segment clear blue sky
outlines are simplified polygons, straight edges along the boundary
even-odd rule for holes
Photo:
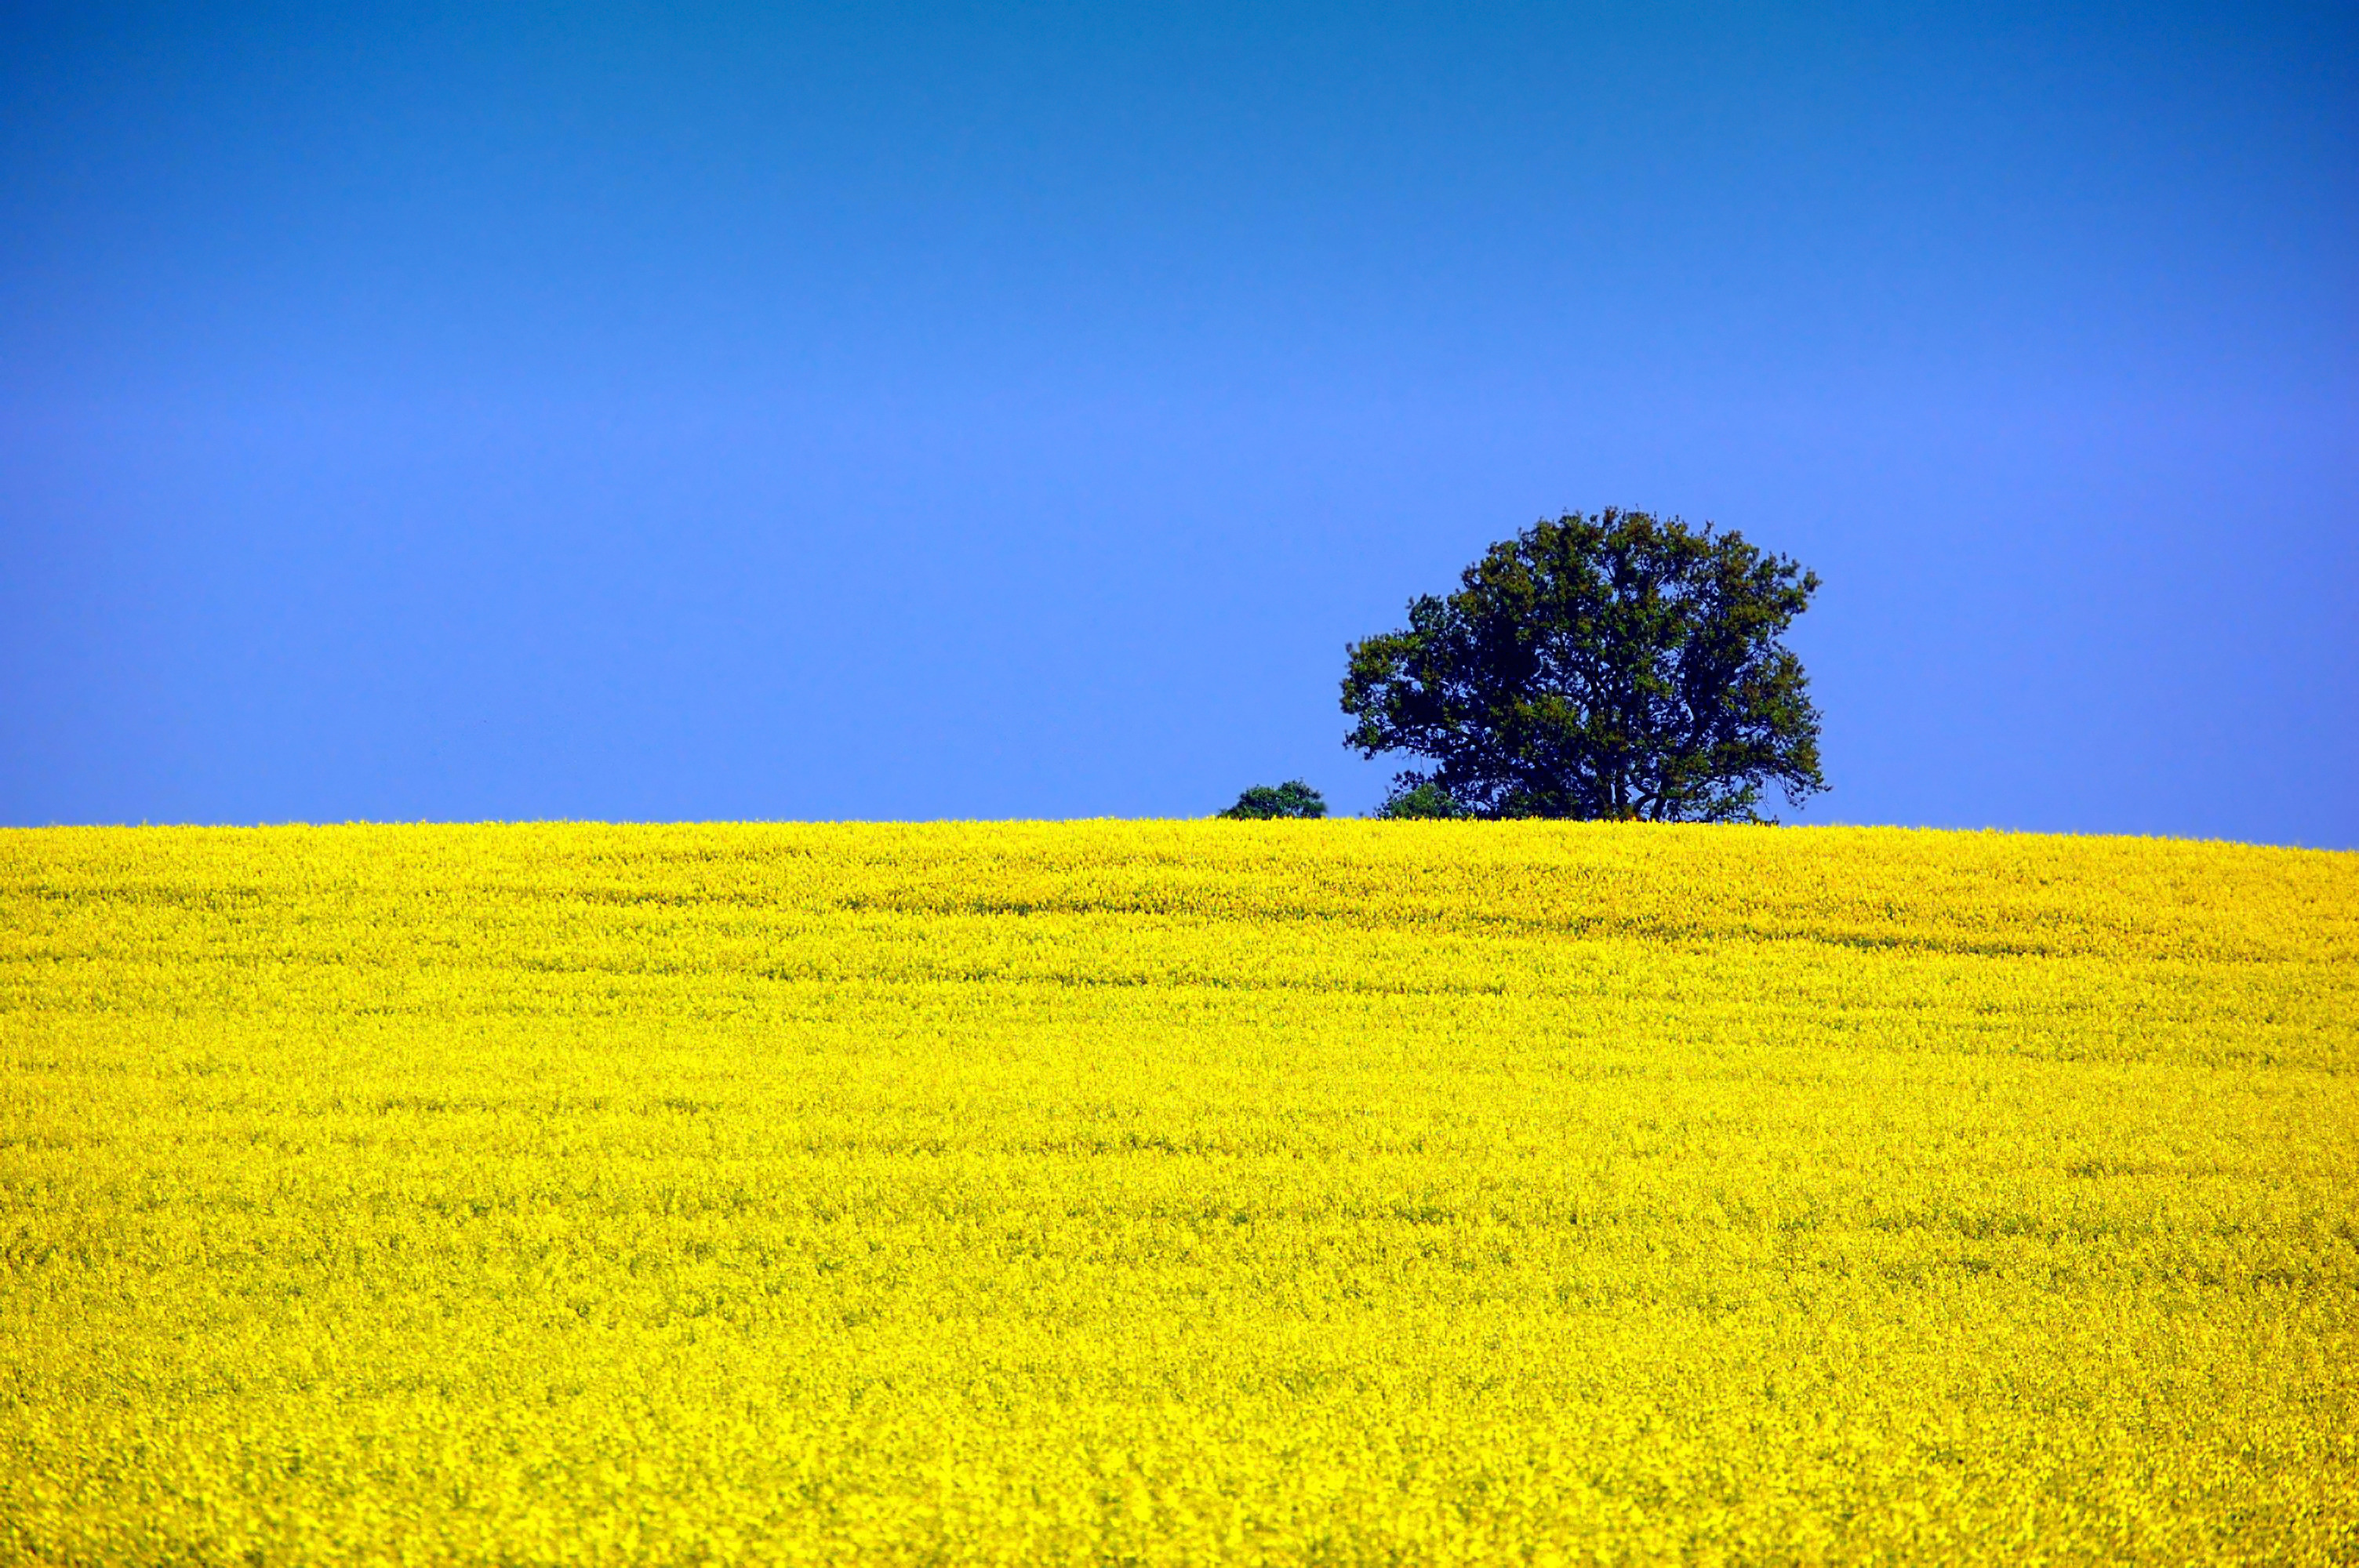
[[[1826,719],[1827,794],[1801,819],[2193,835],[2359,847],[2359,7],[1319,6],[25,6],[0,9],[0,821],[1197,816],[1253,783],[1304,776],[1347,811],[1372,805],[1393,767],[1343,749],[1343,649],[1541,514],[1620,503],[1712,520],[1815,568],[1827,585],[1796,634]]]

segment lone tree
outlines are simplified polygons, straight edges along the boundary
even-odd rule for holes
[[[1406,751],[1439,765],[1397,775],[1395,798],[1436,790],[1473,816],[1755,822],[1764,786],[1774,784],[1792,804],[1825,788],[1818,756],[1819,720],[1799,658],[1778,641],[1819,586],[1817,576],[1728,532],[1610,508],[1595,515],[1567,514],[1496,545],[1462,574],[1459,592],[1414,600],[1408,627],[1352,644],[1341,707],[1357,721],[1344,741],[1365,756]]]
[[[1234,805],[1217,816],[1235,819],[1306,818],[1324,817],[1328,808],[1321,794],[1300,780],[1291,780],[1277,786],[1256,785],[1243,792]]]

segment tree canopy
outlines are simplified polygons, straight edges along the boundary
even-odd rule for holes
[[[1408,626],[1351,645],[1341,705],[1356,721],[1344,741],[1365,756],[1408,752],[1436,765],[1398,774],[1399,794],[1430,786],[1473,816],[1757,822],[1764,788],[1775,784],[1791,804],[1825,788],[1818,754],[1820,722],[1799,660],[1780,640],[1820,584],[1792,559],[1761,551],[1734,532],[1612,508],[1594,515],[1570,514],[1494,546],[1462,573],[1458,592],[1413,600]]]
[[[1440,785],[1425,778],[1406,776],[1396,782],[1396,787],[1373,814],[1376,818],[1392,820],[1444,819],[1468,816],[1469,812]]]
[[[1302,818],[1324,817],[1328,808],[1321,793],[1299,780],[1291,780],[1277,786],[1258,785],[1245,790],[1232,806],[1217,815],[1231,819]]]

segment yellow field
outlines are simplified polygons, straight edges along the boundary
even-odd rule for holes
[[[0,834],[0,1560],[77,1563],[1334,1562],[2359,1560],[2359,856],[2186,843],[1832,829],[1225,822],[1042,826],[62,829]]]

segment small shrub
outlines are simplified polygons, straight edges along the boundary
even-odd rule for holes
[[[1399,784],[1373,815],[1382,819],[1430,819],[1463,817],[1471,814],[1439,784],[1429,779]]]
[[[1306,818],[1324,817],[1328,808],[1321,793],[1297,779],[1274,786],[1254,786],[1243,792],[1234,806],[1218,815],[1232,819]]]

